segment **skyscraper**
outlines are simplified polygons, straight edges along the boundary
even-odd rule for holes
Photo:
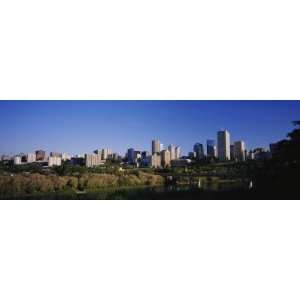
[[[161,152],[161,163],[163,167],[165,167],[170,166],[171,158],[170,151],[168,150],[164,150],[162,151]]]
[[[175,159],[179,159],[181,155],[181,150],[180,146],[176,146],[175,151]]]
[[[107,160],[109,156],[110,155],[112,154],[112,150],[108,148],[104,148],[103,150],[102,148],[101,154],[102,160]]]
[[[217,133],[217,147],[218,151],[217,152],[219,160],[223,161],[228,160],[230,160],[230,135],[228,131],[226,130],[222,130]]]
[[[152,154],[156,153],[160,153],[160,151],[161,145],[159,140],[157,138],[156,140],[152,140]]]
[[[246,149],[244,141],[238,141],[234,143],[234,158],[240,161],[245,161],[246,157],[245,159],[245,151]]]
[[[200,143],[196,143],[193,148],[194,153],[195,151],[196,159],[199,159],[197,160],[204,158],[204,149],[202,144]]]
[[[128,163],[133,164],[135,160],[135,150],[133,148],[129,148],[127,151],[127,155]]]
[[[217,156],[216,149],[215,141],[213,140],[207,140],[207,156],[211,158],[215,157]]]
[[[171,160],[172,160],[176,158],[176,146],[172,144],[171,143],[168,147],[169,152],[170,150],[170,154]]]

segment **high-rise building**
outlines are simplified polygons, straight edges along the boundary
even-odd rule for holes
[[[213,140],[207,140],[207,156],[210,158],[216,157],[217,156],[216,149],[215,141]]]
[[[97,154],[93,153],[94,154],[85,154],[85,163],[86,167],[92,167],[101,165],[105,163],[105,162],[102,158],[101,154]]]
[[[167,167],[170,166],[171,159],[171,155],[169,150],[164,150],[162,151],[161,152],[161,163],[163,167]]]
[[[217,154],[220,161],[230,160],[230,135],[228,131],[226,130],[222,130],[217,133]]]
[[[96,149],[94,152],[94,154],[101,155],[101,159],[104,160],[106,160],[110,158],[112,154],[112,150],[109,148],[105,148],[101,149]]]
[[[180,146],[176,146],[175,151],[175,159],[180,159],[181,154],[181,150]]]
[[[61,157],[57,156],[49,156],[48,161],[48,165],[49,167],[56,166],[60,166],[62,162],[62,161]]]
[[[26,158],[27,163],[31,163],[36,161],[36,154],[34,153],[28,153],[27,156],[27,160]]]
[[[204,149],[202,144],[200,143],[196,143],[193,148],[193,152],[194,151],[196,155],[196,159],[198,159],[199,160],[204,158]]]
[[[176,159],[176,146],[172,144],[171,143],[168,147],[168,149],[170,153],[171,160]]]
[[[160,153],[161,145],[159,140],[157,138],[156,140],[152,140],[152,154],[156,153]]]
[[[148,157],[148,163],[149,167],[153,168],[157,168],[161,167],[161,155],[158,153],[154,153],[154,154]]]
[[[129,148],[127,151],[127,155],[128,163],[133,164],[135,161],[135,150],[133,148]]]
[[[42,150],[38,150],[34,153],[36,154],[36,159],[37,161],[41,161],[45,160],[46,156],[46,152]]]
[[[112,150],[108,148],[103,148],[101,152],[102,160],[107,160],[109,156],[110,155],[112,154]]]
[[[143,151],[141,154],[141,156],[143,160],[147,158],[149,156],[149,152],[147,151]]]
[[[246,157],[245,158],[245,153],[246,147],[244,141],[238,141],[234,143],[234,158],[238,160],[239,161],[245,161]]]

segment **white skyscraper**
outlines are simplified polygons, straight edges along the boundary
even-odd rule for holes
[[[180,146],[177,146],[175,149],[175,159],[179,159],[181,155],[181,150]]]
[[[217,151],[218,157],[220,161],[230,160],[230,135],[228,131],[226,130],[222,130],[217,133]]]
[[[168,146],[168,150],[170,151],[170,156],[171,160],[177,159],[176,158],[176,146],[171,144],[171,145]]]

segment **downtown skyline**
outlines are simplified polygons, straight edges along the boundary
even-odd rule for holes
[[[140,150],[151,150],[150,140],[157,138],[163,143],[165,148],[170,144],[175,144],[181,147],[182,154],[188,154],[195,143],[201,143],[205,145],[208,139],[216,139],[216,132],[222,129],[227,129],[231,135],[231,141],[244,140],[248,149],[263,147],[268,148],[270,143],[275,142],[286,137],[286,133],[289,129],[293,120],[299,119],[300,113],[300,103],[296,101],[0,101],[0,122],[2,130],[0,134],[1,141],[0,154],[14,154],[22,152],[27,153],[39,149],[64,152],[74,155],[88,153],[99,147],[107,147],[124,156],[128,148],[134,148]]]

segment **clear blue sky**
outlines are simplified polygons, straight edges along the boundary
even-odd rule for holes
[[[244,140],[248,149],[261,146],[268,147],[269,143],[285,138],[287,132],[292,129],[291,121],[300,119],[300,101],[157,101],[0,101],[0,153],[13,154],[23,152],[31,152],[37,149],[43,149],[47,151],[57,151],[78,154],[90,153],[97,148],[107,147],[123,155],[128,147],[132,147],[139,150],[150,150],[152,138],[159,138],[165,146],[171,143],[181,145],[184,154],[192,150],[193,144],[197,142],[206,143],[206,139],[216,139],[216,132],[222,128],[226,128],[231,133],[231,141]]]

